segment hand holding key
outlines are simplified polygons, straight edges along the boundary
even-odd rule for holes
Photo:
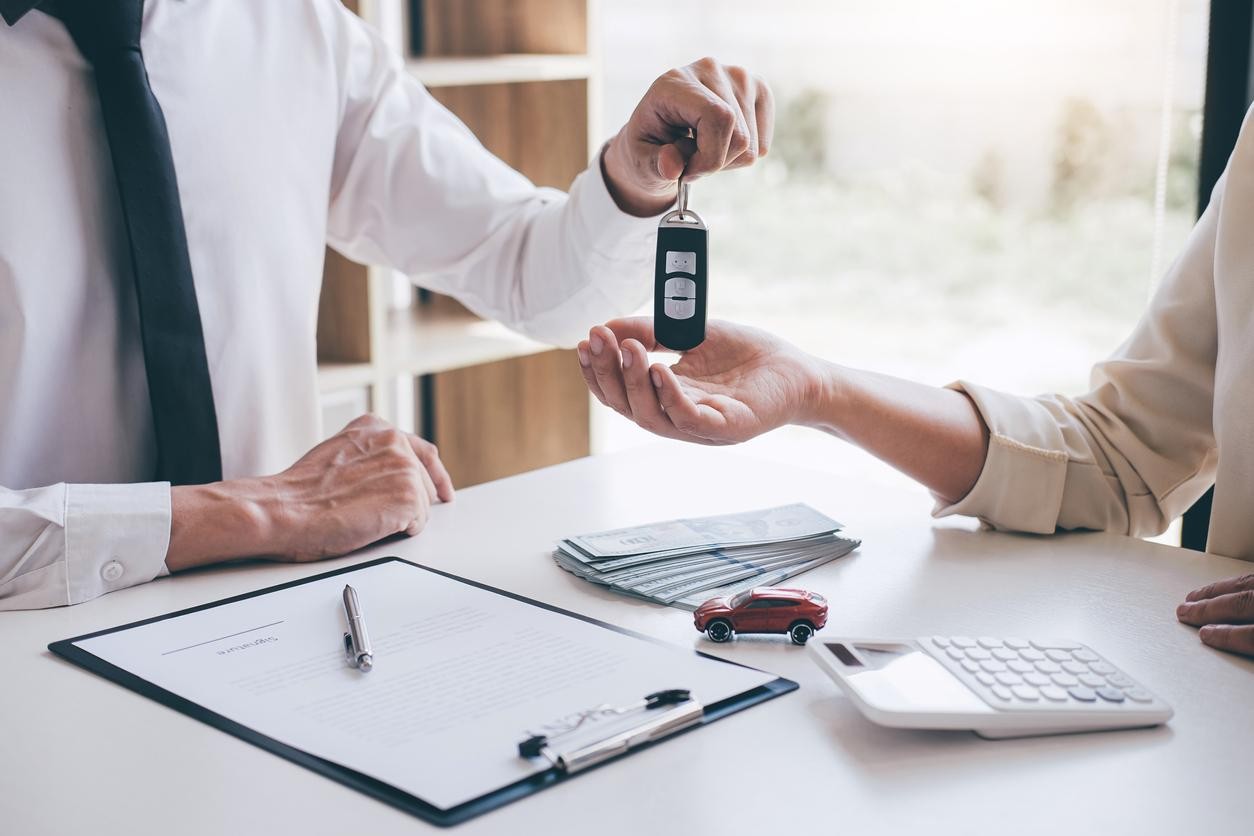
[[[774,127],[774,102],[768,85],[741,67],[726,65],[707,57],[684,67],[670,70],[654,81],[626,124],[606,147],[601,168],[612,197],[623,211],[642,217],[660,214],[676,200],[676,183],[681,174],[690,180],[725,169],[749,166],[769,151]]]

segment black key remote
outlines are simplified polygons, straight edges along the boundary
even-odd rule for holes
[[[687,351],[700,345],[705,337],[707,281],[707,250],[708,230],[699,216],[687,208],[687,184],[681,184],[679,208],[664,216],[658,228],[655,279],[654,331],[657,341],[664,347],[678,351]]]

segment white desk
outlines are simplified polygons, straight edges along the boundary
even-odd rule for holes
[[[836,476],[760,462],[726,450],[670,446],[577,462],[468,490],[436,512],[425,534],[336,561],[302,566],[254,564],[165,579],[67,609],[0,614],[0,831],[6,834],[411,834],[429,829],[426,824],[56,659],[44,650],[49,642],[391,553],[678,643],[702,648],[798,680],[801,690],[464,824],[459,833],[734,834],[780,832],[795,826],[811,832],[1059,834],[1250,833],[1249,782],[1254,739],[1254,663],[1209,650],[1174,618],[1174,606],[1189,588],[1251,570],[1249,564],[1097,533],[1046,538],[975,533],[971,521],[942,527],[930,520],[927,494],[884,485],[844,484]],[[866,540],[860,551],[806,576],[803,585],[827,595],[833,607],[829,631],[910,636],[936,633],[1065,636],[1086,640],[1172,703],[1178,712],[1167,728],[991,743],[966,733],[893,731],[865,722],[800,650],[777,638],[750,637],[716,649],[697,635],[687,613],[612,596],[559,570],[548,555],[557,536],[663,518],[719,512],[804,500],[842,520]]]

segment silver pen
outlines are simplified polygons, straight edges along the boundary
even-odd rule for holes
[[[343,591],[343,603],[349,632],[344,633],[343,641],[347,663],[362,672],[369,672],[373,666],[373,651],[356,592],[353,587],[346,585]]]

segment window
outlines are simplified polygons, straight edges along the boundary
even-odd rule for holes
[[[601,39],[604,46],[603,134],[618,129],[654,75],[707,54],[750,68],[770,81],[777,97],[777,133],[772,153],[758,167],[694,183],[691,203],[711,227],[709,315],[764,326],[829,359],[938,384],[962,377],[1021,394],[1085,391],[1090,367],[1122,342],[1193,224],[1206,56],[1206,0],[957,0],[940,4],[926,0],[780,0],[767,4],[743,0],[639,0],[603,6]],[[597,411],[602,449],[637,443],[641,433],[606,410]]]

